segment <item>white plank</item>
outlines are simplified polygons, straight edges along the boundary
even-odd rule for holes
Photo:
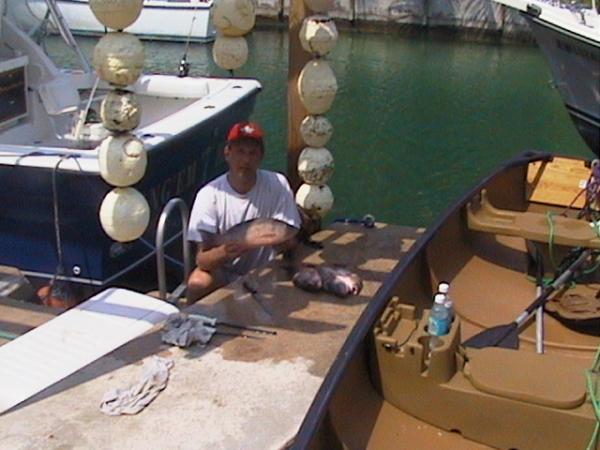
[[[147,331],[173,313],[179,311],[175,306],[158,299],[124,289],[112,288],[100,293],[74,308],[66,312],[0,348],[0,414],[66,377]]]

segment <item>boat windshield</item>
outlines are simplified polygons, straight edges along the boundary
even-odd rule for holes
[[[76,55],[78,62],[77,67],[70,67],[73,68],[82,69],[87,72],[90,71],[89,63],[74,39],[63,18],[56,0],[6,0],[4,13],[6,18],[18,28],[26,34],[41,47],[48,56],[60,67],[65,66],[64,61],[56,61],[56,60],[45,44],[45,40],[48,35],[60,35],[65,45]]]

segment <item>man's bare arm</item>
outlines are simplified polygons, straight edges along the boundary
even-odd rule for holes
[[[195,261],[198,268],[209,272],[221,266],[227,262],[236,258],[242,254],[245,250],[242,245],[235,243],[228,243],[219,245],[215,245],[215,235],[210,233],[202,232],[203,242],[199,243],[197,248]]]

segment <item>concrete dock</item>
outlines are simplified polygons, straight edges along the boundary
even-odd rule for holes
[[[157,328],[98,360],[0,416],[0,449],[105,449],[110,448],[129,449],[148,448],[173,449],[284,449],[293,439],[332,362],[356,321],[385,278],[424,230],[380,224],[369,230],[360,225],[334,224],[312,237],[323,245],[322,249],[301,247],[298,260],[309,264],[342,265],[362,276],[364,285],[360,295],[343,299],[324,293],[308,293],[293,286],[280,259],[249,277],[258,291],[258,301],[237,282],[215,292],[201,301],[187,308],[185,312],[207,314],[226,321],[276,330],[277,335],[253,335],[249,338],[216,334],[208,345],[181,349],[163,344]],[[100,412],[99,405],[104,393],[112,388],[126,388],[140,380],[142,363],[154,354],[172,359],[174,364],[167,388],[148,406],[135,416],[106,416]]]

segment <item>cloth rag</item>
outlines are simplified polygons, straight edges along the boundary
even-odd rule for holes
[[[103,413],[111,416],[122,415],[133,415],[138,413],[154,400],[158,395],[167,385],[171,369],[174,363],[171,359],[154,356],[144,364],[143,369],[142,377],[140,381],[126,389],[114,388],[106,392],[101,402],[100,408]]]
[[[207,324],[201,320],[191,318],[184,314],[177,313],[169,316],[163,328],[161,338],[163,342],[171,345],[175,345],[179,347],[187,347],[199,341],[203,345],[207,344],[216,332],[216,328]]]

